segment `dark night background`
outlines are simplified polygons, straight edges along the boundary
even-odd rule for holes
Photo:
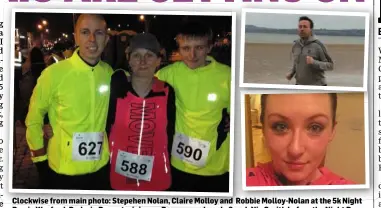
[[[50,42],[50,45],[41,49],[46,57],[45,63],[55,64],[51,62],[53,55],[62,55],[63,50],[70,51],[74,45],[74,23],[79,14],[65,13],[32,13],[16,13],[15,26],[19,33],[17,46],[15,56],[19,57],[19,53],[23,53],[21,63],[15,63],[14,100],[14,120],[15,124],[13,142],[14,147],[13,152],[13,188],[38,188],[39,180],[36,168],[30,158],[30,154],[25,137],[25,127],[23,123],[25,119],[29,103],[29,97],[33,88],[29,85],[31,78],[30,73],[22,74],[22,64],[26,59],[33,41],[27,39],[28,33],[33,33],[32,39],[45,39],[44,43]],[[163,66],[177,60],[168,58],[169,57],[175,57],[176,43],[174,39],[178,28],[186,21],[199,21],[207,25],[213,30],[216,42],[210,55],[218,61],[230,66],[231,64],[231,30],[232,20],[231,16],[195,16],[173,15],[145,15],[145,22],[139,19],[140,15],[118,14],[104,14],[109,29],[115,31],[130,30],[140,33],[147,30],[156,36],[166,50],[167,60],[162,63]],[[120,34],[111,36],[110,40],[102,55],[102,59],[115,69],[121,69],[128,70],[128,65],[125,53],[126,41],[119,41],[131,38]],[[38,30],[38,24],[42,25],[43,20],[47,21],[47,25]]]
[[[149,32],[154,34],[162,44],[165,47],[170,50],[175,46],[174,38],[178,27],[186,21],[199,21],[209,26],[213,31],[215,36],[220,35],[222,38],[226,33],[231,32],[231,28],[232,20],[231,16],[195,16],[173,15],[144,15],[146,20],[145,21],[149,20]],[[32,32],[36,35],[40,34],[37,26],[42,20],[46,20],[49,24],[45,27],[49,29],[48,39],[53,40],[62,37],[62,33],[69,34],[69,39],[73,39],[74,25],[74,18],[76,19],[80,14],[64,13],[16,13],[16,20],[15,25],[21,32],[25,31]],[[132,14],[104,14],[104,16],[110,29],[119,31],[126,30],[132,30],[138,33],[145,31],[145,22],[138,19],[140,15]]]

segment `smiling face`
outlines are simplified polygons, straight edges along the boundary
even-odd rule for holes
[[[96,64],[99,60],[102,53],[107,43],[109,38],[106,31],[106,22],[99,17],[95,15],[87,15],[82,16],[79,18],[76,26],[75,37],[76,44],[79,46],[79,54],[84,60],[90,64]]]
[[[194,69],[205,66],[207,61],[207,56],[211,49],[211,47],[208,43],[208,37],[198,37],[182,36],[178,36],[177,40],[179,47],[179,53],[181,56],[183,61],[190,69]]]
[[[267,146],[271,154],[274,168],[277,173],[282,175],[287,179],[289,184],[301,185],[306,184],[318,178],[321,174],[318,169],[326,153],[327,147],[330,141],[334,138],[335,132],[335,123],[333,118],[334,114],[331,103],[331,97],[327,94],[285,94],[281,95],[268,95],[266,101],[263,119],[263,132]]]
[[[131,67],[132,72],[132,76],[142,77],[147,78],[152,78],[154,75],[158,66],[160,65],[161,58],[151,51],[143,48],[137,48],[137,49],[131,52],[129,57],[128,58],[130,67]]]

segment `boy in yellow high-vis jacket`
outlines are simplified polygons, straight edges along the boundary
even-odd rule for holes
[[[212,33],[210,29],[203,25],[198,23],[188,23],[182,27],[176,38],[182,60],[159,70],[157,74],[158,78],[168,83],[174,88],[176,96],[176,133],[173,139],[171,162],[172,167],[172,190],[177,191],[220,192],[229,192],[229,164],[230,136],[225,130],[225,118],[229,117],[230,107],[230,92],[231,72],[230,67],[222,64],[218,62],[208,54],[212,48]]]

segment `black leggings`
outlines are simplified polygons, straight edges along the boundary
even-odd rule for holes
[[[56,173],[56,172],[49,168],[48,178],[42,179],[43,180],[49,180],[45,182],[47,190],[48,189],[79,190],[111,190],[109,175],[109,162],[107,164],[96,172],[83,175],[73,176],[64,175]]]
[[[172,184],[170,190],[171,191],[195,192],[229,192],[229,172],[221,175],[213,176],[204,176],[196,175],[184,172],[181,171],[173,167],[171,167],[172,180]]]

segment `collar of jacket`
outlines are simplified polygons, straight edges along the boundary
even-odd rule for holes
[[[305,41],[303,41],[300,37],[299,42],[301,45],[307,45],[315,41],[316,40],[318,39],[314,36],[316,35],[312,35]]]
[[[91,70],[91,71],[95,70],[95,69],[100,67],[101,60],[99,61],[98,62],[95,66],[91,66],[84,61],[79,55],[79,49],[76,49],[73,54],[69,59],[76,68],[78,68],[78,70]]]

